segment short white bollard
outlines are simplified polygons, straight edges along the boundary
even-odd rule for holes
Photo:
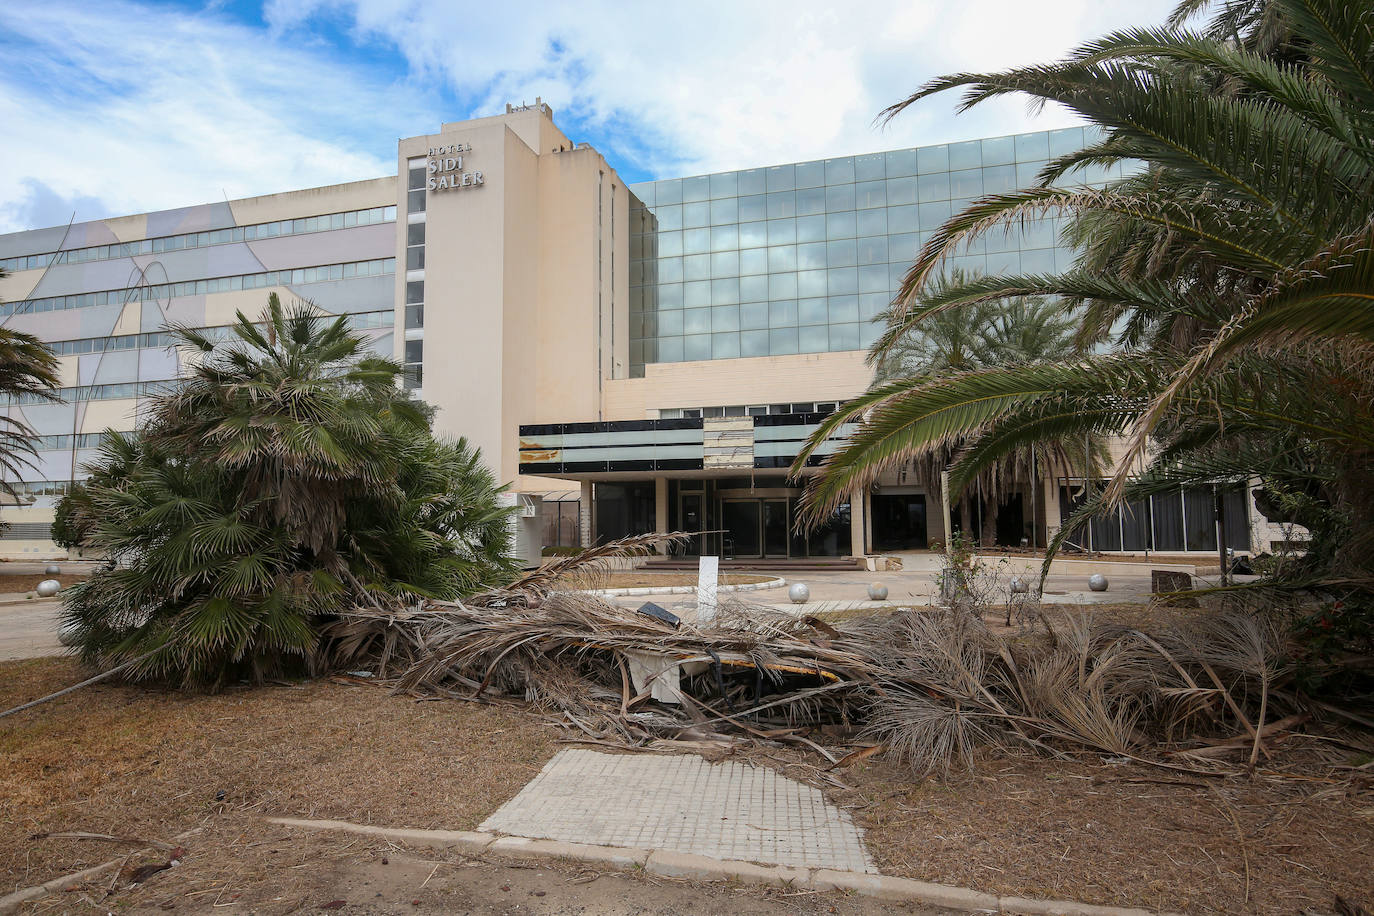
[[[61,574],[61,568],[56,564],[50,564],[45,567],[44,574],[50,576],[56,576]]]
[[[887,587],[880,583],[873,583],[868,586],[867,592],[870,601],[885,601],[888,597],[889,591]]]
[[[1089,577],[1088,583],[1090,591],[1099,592],[1104,592],[1108,590],[1109,584],[1108,580],[1103,574],[1094,574]]]
[[[809,587],[803,583],[793,583],[788,590],[788,598],[795,604],[804,604],[809,600],[810,594]]]
[[[61,587],[60,582],[54,579],[48,579],[40,582],[37,586],[35,590],[39,597],[47,598],[54,596],[60,591]]]

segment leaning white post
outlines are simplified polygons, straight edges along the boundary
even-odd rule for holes
[[[718,582],[719,556],[701,556],[699,566],[699,575],[697,589],[697,617],[696,622],[698,626],[708,626],[714,623],[716,617],[718,602]]]

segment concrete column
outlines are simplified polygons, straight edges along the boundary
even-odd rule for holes
[[[581,543],[584,548],[592,546],[594,528],[593,482],[584,479],[581,483],[581,494],[579,508],[579,523]]]
[[[668,498],[669,490],[667,477],[655,477],[655,532],[663,534],[668,532],[669,513]],[[668,553],[668,546],[665,542],[657,546],[657,553],[664,554]]]
[[[1044,532],[1041,547],[1047,546],[1049,542],[1058,532],[1060,528],[1061,507],[1059,488],[1055,477],[1047,475],[1042,478],[1039,484],[1043,496],[1041,512],[1044,523]]]
[[[857,488],[850,493],[851,516],[851,556],[860,557],[866,555],[867,511],[867,488]]]
[[[928,488],[926,492],[927,543],[932,540],[938,540],[942,545],[947,544],[950,532],[948,519],[949,513],[938,488]]]

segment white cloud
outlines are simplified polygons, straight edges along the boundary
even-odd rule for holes
[[[1024,102],[1007,98],[954,118],[954,97],[927,100],[883,130],[872,125],[876,113],[934,75],[957,70],[992,69],[1052,59],[1082,41],[1122,25],[1160,22],[1173,0],[998,0],[820,3],[815,0],[617,4],[604,0],[457,5],[426,0],[267,0],[267,28],[251,28],[214,9],[196,12],[130,1],[28,0],[0,6],[0,31],[9,56],[0,78],[0,119],[8,135],[0,151],[0,231],[64,222],[74,207],[84,219],[391,174],[394,168],[393,138],[421,133],[448,119],[499,112],[506,102],[545,98],[578,140],[594,139],[612,159],[663,176],[790,161],[1062,125],[1072,118],[1054,109],[1032,118]],[[319,14],[351,23],[363,55],[342,54],[312,30]],[[394,83],[378,59],[398,48]],[[441,98],[457,99],[460,110],[446,110]]]
[[[381,144],[360,148],[355,137],[368,132],[388,138],[432,118],[402,87],[375,86],[322,55],[264,42],[261,34],[212,14],[194,14],[121,2],[71,6],[59,1],[0,8],[0,26],[13,50],[0,85],[0,119],[8,134],[0,157],[0,231],[67,221],[74,206],[80,219],[178,206],[395,173],[394,152]]]
[[[612,125],[623,138],[621,154],[643,156],[641,137],[656,141],[641,165],[663,175],[746,166],[1074,124],[1068,112],[1050,109],[1032,117],[1024,101],[1003,99],[954,118],[954,96],[927,101],[884,129],[873,126],[874,115],[931,77],[951,71],[1000,68],[1053,59],[1084,40],[1121,26],[1159,22],[1172,5],[1171,0],[1058,0],[1052,3],[1017,0],[809,3],[778,0],[681,4],[620,4],[599,0],[570,3],[512,3],[461,8],[419,0],[268,0],[267,16],[279,29],[299,25],[321,10],[351,15],[360,32],[386,36],[420,71],[445,77],[462,96],[475,96],[482,111],[499,110],[505,101],[533,100],[536,95],[593,125]]]

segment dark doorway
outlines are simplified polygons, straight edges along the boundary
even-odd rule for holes
[[[1025,524],[1022,495],[1018,493],[1012,495],[997,508],[996,524],[995,529],[996,543],[1004,545],[1017,546],[1023,537],[1028,537],[1029,532]]]
[[[924,549],[928,546],[927,533],[926,503],[924,495],[880,495],[872,496],[873,530],[874,548],[879,551]]]
[[[725,547],[724,554],[728,557],[756,557],[761,555],[762,540],[760,530],[761,502],[757,500],[725,500],[722,506],[722,526],[725,530]]]
[[[787,557],[789,546],[789,528],[788,499],[770,499],[763,502],[763,527],[764,557]]]
[[[789,553],[789,507],[787,498],[772,499],[726,499],[722,501],[722,526],[725,530],[724,555],[728,557],[753,558],[786,558]]]

